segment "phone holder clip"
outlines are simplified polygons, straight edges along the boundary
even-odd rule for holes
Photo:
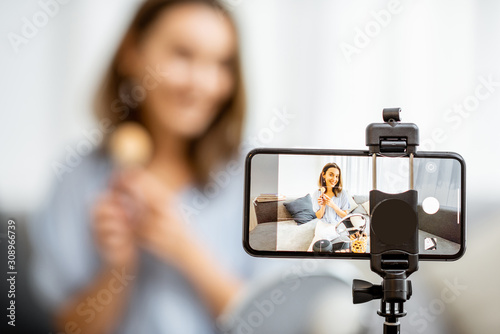
[[[366,131],[366,144],[369,148],[369,153],[415,153],[419,144],[419,134],[418,127],[412,123],[401,123],[400,108],[385,108],[383,111],[383,117],[384,123],[373,123],[367,126]]]

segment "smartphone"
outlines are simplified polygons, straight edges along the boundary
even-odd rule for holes
[[[372,163],[374,158],[368,151],[360,150],[287,149],[267,149],[252,150],[246,157],[245,180],[243,246],[250,255],[268,257],[292,257],[296,258],[321,257],[357,259],[370,257],[370,211],[369,194],[372,189],[394,194],[404,192],[412,187],[418,192],[418,243],[420,260],[456,260],[465,253],[466,228],[465,161],[459,154],[446,152],[417,152],[414,156],[411,174],[409,156],[376,154],[376,164]],[[414,182],[409,182],[412,174]]]

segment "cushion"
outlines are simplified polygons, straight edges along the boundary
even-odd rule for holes
[[[353,198],[356,203],[361,204],[369,200],[368,195],[354,195]]]
[[[310,194],[305,195],[307,196],[302,197],[290,202],[285,202],[284,205],[291,215],[295,221],[299,224],[303,224],[308,222],[313,219],[317,218],[315,213],[312,207],[312,202]]]
[[[271,222],[276,222],[277,220],[277,216],[278,202],[276,201],[272,201],[268,202],[254,202],[254,206],[256,215],[257,223],[259,224]]]
[[[368,214],[364,208],[362,204],[360,205],[358,205],[356,209],[351,212],[351,213],[356,214],[364,214],[364,215]]]
[[[358,207],[358,205],[353,198],[354,197],[348,196],[349,203],[350,205],[350,210],[349,208],[348,213],[350,213]]]
[[[370,214],[370,206],[369,201],[367,201],[361,204],[361,205],[365,210],[368,213],[366,214]]]

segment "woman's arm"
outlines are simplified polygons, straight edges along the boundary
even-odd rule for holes
[[[240,280],[228,272],[221,268],[217,260],[213,258],[200,246],[195,247],[191,244],[183,250],[182,262],[181,271],[194,287],[214,317],[218,317],[230,303],[241,289],[243,284]]]
[[[330,206],[337,214],[338,215],[342,218],[346,217],[348,213],[348,210],[344,210],[340,209],[338,205],[332,201],[332,199],[326,195],[323,195],[328,199],[324,200],[326,201],[326,205]]]
[[[143,247],[167,263],[176,267],[191,284],[214,318],[219,316],[240,290],[243,284],[239,279],[223,269],[215,258],[210,255],[206,247],[202,246],[200,241],[195,238],[177,218],[167,211],[153,209],[154,213],[146,214],[147,220],[142,221],[137,231],[137,235]]]
[[[128,303],[131,289],[135,275],[130,275],[131,271],[124,268],[126,267],[113,269],[110,267],[102,269],[95,280],[85,289],[76,295],[58,311],[55,317],[55,324],[59,332],[65,332],[81,330],[79,333],[84,334],[101,334],[114,332],[119,321]],[[101,304],[100,301],[103,295],[112,296],[106,299],[106,304]]]
[[[195,240],[185,231],[183,226],[179,226],[180,222],[175,221],[170,217],[164,216],[155,221],[146,222],[149,226],[144,226],[139,233],[139,236],[143,242],[144,247],[146,248],[165,262],[175,266],[191,284],[199,295],[209,311],[215,317],[219,316],[240,290],[243,284],[239,279],[223,269],[219,264],[217,260],[210,255],[204,247],[200,244],[199,240]]]
[[[336,204],[332,202],[333,205],[331,206],[340,217],[343,218],[347,216],[348,212],[347,210],[341,210]]]
[[[316,217],[319,219],[323,218],[325,212],[326,206],[321,206],[321,208],[317,211],[316,212]]]
[[[101,255],[104,265],[94,280],[88,284],[86,288],[76,294],[56,313],[55,320],[57,328],[63,332],[67,332],[68,328],[75,328],[80,329],[82,334],[89,333],[96,334],[113,332],[127,306],[135,275],[135,269],[137,262],[137,252],[133,234],[127,220],[127,216],[121,205],[119,195],[113,192],[108,192],[98,200],[94,210],[92,220],[95,240]],[[105,305],[99,301],[105,296],[110,296]]]
[[[318,205],[321,207],[315,213],[317,218],[319,219],[323,218],[326,209],[326,205],[324,199],[323,200],[322,194],[320,194],[317,199]]]

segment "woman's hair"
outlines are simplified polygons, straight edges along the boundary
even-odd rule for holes
[[[342,177],[342,173],[340,167],[335,163],[327,163],[323,168],[320,174],[319,179],[319,186],[322,187],[326,187],[326,181],[322,174],[324,174],[331,168],[333,168],[338,169],[339,173],[339,179],[333,190],[334,195],[337,196],[342,192],[343,186]]]
[[[110,128],[127,121],[133,121],[144,125],[141,119],[140,106],[131,108],[130,103],[126,103],[120,99],[124,84],[131,81],[120,69],[120,63],[124,50],[127,45],[134,47],[152,24],[165,10],[181,4],[197,3],[211,7],[227,18],[236,32],[236,27],[228,12],[221,4],[214,0],[146,0],[139,8],[114,55],[95,98],[95,113],[100,122],[106,122]],[[241,139],[242,125],[245,109],[245,101],[243,80],[239,54],[237,50],[234,65],[234,78],[235,86],[232,94],[222,107],[219,113],[205,133],[191,142],[189,148],[189,157],[197,182],[206,183],[209,177],[209,172],[213,169],[219,167],[236,153]],[[108,132],[104,139],[102,149],[106,151],[110,136]]]

